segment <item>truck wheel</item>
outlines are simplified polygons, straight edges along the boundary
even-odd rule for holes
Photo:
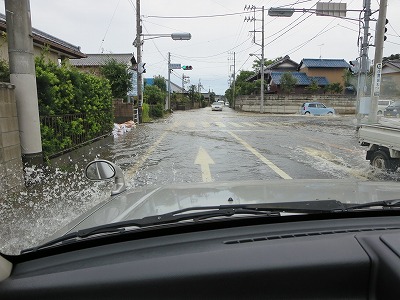
[[[396,171],[400,164],[400,161],[397,159],[391,159],[386,152],[382,151],[376,151],[372,156],[370,162],[370,163],[373,167],[378,168],[383,170]]]

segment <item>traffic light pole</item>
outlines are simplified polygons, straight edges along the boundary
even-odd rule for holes
[[[387,0],[380,0],[379,16],[378,18],[376,30],[375,45],[374,68],[373,81],[371,87],[371,96],[370,109],[368,121],[369,125],[377,122],[377,114],[378,102],[380,94],[381,79],[382,61],[384,40],[384,36],[386,20],[387,4]]]

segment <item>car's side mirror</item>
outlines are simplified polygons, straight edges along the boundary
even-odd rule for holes
[[[113,178],[116,174],[116,172],[112,164],[105,161],[92,161],[86,166],[85,173],[86,178],[93,181],[98,181],[105,180]]]
[[[113,163],[106,160],[96,160],[91,162],[86,166],[85,171],[85,177],[92,181],[100,181],[115,178],[114,185],[110,195],[115,195],[120,193],[126,190],[126,186],[124,176],[122,171],[120,167],[119,167]]]

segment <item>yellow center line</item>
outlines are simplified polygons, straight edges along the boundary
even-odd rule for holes
[[[284,179],[293,179],[290,176],[265,157],[255,149],[248,144],[248,143],[232,132],[231,131],[227,131],[228,133],[238,141],[247,149],[252,153],[270,168],[281,177]]]
[[[226,127],[226,125],[224,123],[220,122],[215,122],[215,124],[219,127]]]

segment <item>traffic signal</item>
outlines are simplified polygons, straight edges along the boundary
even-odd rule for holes
[[[359,64],[358,60],[351,60],[353,61],[349,61],[350,66],[350,70],[352,74],[358,74],[360,70],[360,62]]]
[[[192,66],[182,66],[182,69],[185,70],[192,70]]]
[[[385,34],[386,34],[387,30],[387,27],[386,26],[388,23],[389,22],[387,18],[385,21],[384,34],[384,40],[385,42],[387,38]]]

